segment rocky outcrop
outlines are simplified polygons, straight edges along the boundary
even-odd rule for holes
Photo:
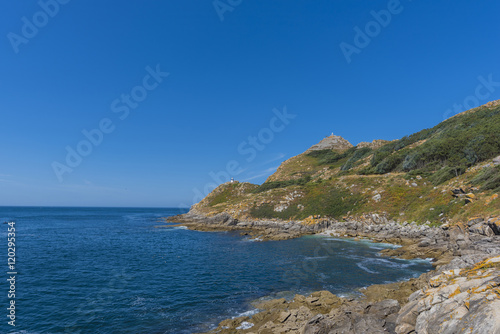
[[[361,142],[357,145],[355,146],[358,148],[363,148],[367,147],[375,150],[390,142],[391,141],[383,140],[374,140],[371,142]]]
[[[327,291],[316,292],[308,296],[297,295],[290,301],[280,299],[258,304],[260,312],[250,317],[242,317],[223,321],[212,333],[252,333],[256,334],[289,333],[323,334],[332,333],[434,333],[494,333],[500,329],[500,253],[499,218],[473,218],[464,224],[436,227],[405,222],[400,224],[379,215],[367,215],[343,222],[316,217],[302,221],[255,220],[240,221],[225,213],[207,217],[195,212],[171,219],[191,228],[203,230],[237,230],[262,240],[277,240],[293,238],[305,234],[320,233],[342,237],[366,237],[375,241],[397,243],[403,247],[383,250],[382,255],[406,258],[433,258],[436,270],[409,281],[371,286],[361,291],[365,297],[361,299],[350,299],[340,298]]]
[[[313,224],[304,224],[295,221],[285,222],[278,220],[255,220],[241,221],[224,212],[213,216],[209,217],[191,211],[187,214],[167,218],[168,221],[183,225],[190,229],[202,231],[240,231],[242,235],[247,235],[260,241],[273,240],[285,240],[295,238],[309,234],[319,233],[329,228],[331,223],[327,220],[319,221]]]
[[[307,150],[306,149],[305,153],[309,153],[313,151],[321,150],[325,150],[327,149],[329,150],[344,151],[354,146],[350,143],[350,142],[339,136],[333,135],[333,134],[327,137],[326,137],[318,143],[319,144],[314,145]]]
[[[340,222],[330,218],[312,218],[301,221],[285,221],[274,219],[260,219],[238,220],[225,212],[208,217],[191,209],[189,213],[168,218],[168,221],[184,225],[191,229],[203,231],[221,231],[238,230],[247,235],[258,237],[262,240],[283,240],[297,237],[308,234],[319,233],[343,237],[365,237],[381,242],[388,242],[400,244],[413,243],[411,239],[419,239],[428,240],[429,245],[442,245],[447,234],[442,228],[431,227],[427,225],[421,225],[405,222],[401,224],[376,214],[359,217],[355,220]]]
[[[491,101],[485,104],[484,106],[488,107],[489,108],[493,107],[498,106],[500,105],[500,100],[493,100],[495,101]]]
[[[430,279],[428,284],[424,289],[416,291],[409,297],[409,301],[398,314],[396,332],[400,334],[419,333],[423,334],[444,333],[500,333],[500,255],[481,262],[471,269],[455,269],[444,271]]]
[[[260,334],[283,333],[318,334],[339,333],[351,334],[366,333],[429,334],[483,333],[487,334],[500,332],[500,256],[495,256],[476,263],[478,256],[472,255],[465,255],[436,270],[406,282],[372,286],[362,291],[367,297],[359,299],[340,298],[327,291],[316,292],[308,296],[297,295],[290,301],[278,299],[255,304],[261,311],[251,317],[241,317],[223,321],[211,333],[227,334],[232,333],[247,333]],[[468,247],[461,250],[467,251]]]
[[[263,241],[268,240],[284,240],[299,237],[303,235],[319,233],[341,237],[364,237],[379,242],[385,242],[403,245],[399,248],[382,250],[383,255],[395,256],[407,259],[416,258],[429,258],[436,259],[435,266],[446,264],[455,256],[500,253],[500,244],[494,243],[492,238],[500,232],[500,217],[493,217],[486,220],[482,218],[474,218],[464,225],[433,227],[427,224],[417,224],[413,222],[398,223],[381,215],[374,214],[353,218],[347,218],[343,223],[330,218],[313,218],[300,221],[285,221],[274,219],[259,219],[238,220],[225,212],[208,217],[192,209],[189,213],[168,218],[168,221],[184,225],[190,229],[204,231],[239,231],[243,234]]]
[[[262,311],[251,317],[243,317],[222,321],[217,328],[210,332],[223,334],[236,333],[262,333],[299,333],[303,334],[336,333],[381,333],[394,332],[398,312],[401,307],[398,301],[389,299],[377,302],[340,298],[327,291],[319,291],[308,296],[296,295],[290,302],[283,299],[274,300],[256,305]]]
[[[477,111],[482,109],[483,108],[492,108],[500,105],[500,100],[492,100],[494,101],[487,102],[487,103],[475,108],[473,108],[469,110],[467,110],[452,116],[452,117],[449,118],[458,117],[465,114],[477,112]]]

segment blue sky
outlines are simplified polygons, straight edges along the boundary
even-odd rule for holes
[[[262,183],[283,160],[300,153],[332,132],[345,138],[354,144],[375,139],[395,139],[434,125],[462,109],[461,104],[473,106],[500,98],[500,42],[498,26],[500,3],[493,1],[371,1],[243,0],[113,1],[43,0],[38,1],[10,1],[1,3],[0,122],[0,205],[71,206],[189,206],[231,173],[238,180]]]

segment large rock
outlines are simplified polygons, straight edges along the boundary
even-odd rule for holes
[[[457,269],[444,271],[430,279],[427,287],[409,297],[411,301],[402,308],[397,319],[396,333],[401,334],[417,333],[422,334],[457,333],[474,333],[481,334],[500,333],[500,299],[499,295],[500,277],[500,255],[481,262],[471,269]]]
[[[500,217],[489,218],[488,223],[489,227],[492,229],[495,235],[500,235]]]
[[[349,142],[343,138],[339,136],[336,136],[332,134],[331,136],[325,138],[318,143],[319,144],[314,145],[308,149],[305,153],[309,153],[313,151],[324,150],[328,149],[331,150],[344,151],[354,146]]]
[[[495,158],[493,160],[494,165],[500,165],[500,156],[499,156]]]
[[[472,233],[474,233],[482,235],[489,237],[493,236],[495,234],[492,228],[488,225],[481,222],[482,223],[478,223],[469,227],[469,231]]]

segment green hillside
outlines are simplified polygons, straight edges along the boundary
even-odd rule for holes
[[[237,217],[258,218],[301,219],[317,215],[327,216],[341,220],[346,217],[377,213],[396,220],[438,223],[463,220],[476,215],[492,215],[500,213],[500,201],[497,197],[500,190],[500,167],[492,159],[500,155],[500,101],[495,101],[457,115],[433,127],[391,142],[377,141],[352,146],[341,137],[331,136],[307,151],[284,162],[272,176],[262,185],[252,185],[247,183],[223,184],[194,208],[207,214],[213,214],[226,211]],[[314,149],[328,144],[329,139],[332,143],[328,149]]]

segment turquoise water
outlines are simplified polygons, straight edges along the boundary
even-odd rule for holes
[[[359,287],[410,278],[432,269],[426,261],[410,261],[380,257],[377,252],[381,249],[393,246],[316,236],[277,242],[254,242],[235,233],[206,233],[187,230],[181,227],[157,228],[159,218],[185,212],[177,209],[103,208],[18,208],[0,207],[0,222],[15,220],[16,224],[17,279],[16,284],[16,328],[7,325],[7,263],[6,256],[0,294],[5,315],[1,316],[0,332],[5,333],[193,333],[210,329],[220,321],[252,310],[251,301],[265,297],[284,296],[326,289],[338,294],[349,294]],[[0,235],[3,252],[7,252],[7,224],[0,224]]]

